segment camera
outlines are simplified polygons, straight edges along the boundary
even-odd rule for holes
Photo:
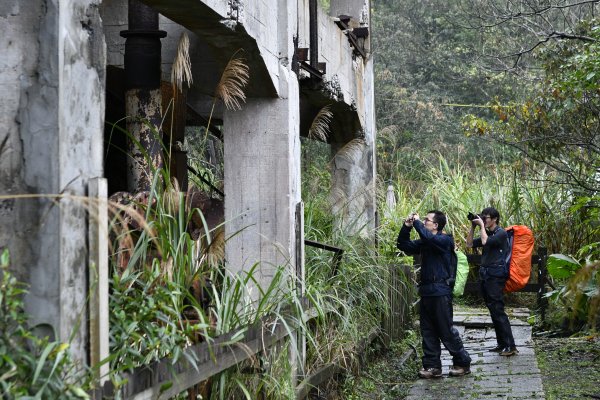
[[[474,214],[471,212],[469,212],[467,218],[468,220],[472,221],[477,218],[481,218],[482,217],[478,214]]]

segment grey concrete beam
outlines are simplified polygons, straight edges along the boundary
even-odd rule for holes
[[[241,50],[240,56],[245,59],[250,68],[251,77],[246,94],[250,97],[275,97],[278,93],[278,84],[268,69],[257,38],[250,34],[239,20],[239,16],[235,14],[223,14],[232,10],[222,7],[214,8],[207,2],[195,0],[143,0],[144,3],[152,7],[166,17],[193,32],[213,50],[212,54],[219,65],[218,70],[222,71],[233,54]],[[277,20],[271,21],[276,26]]]

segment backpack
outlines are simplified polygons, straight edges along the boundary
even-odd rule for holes
[[[515,225],[505,228],[508,236],[508,250],[505,262],[505,267],[508,277],[504,289],[505,292],[512,292],[520,290],[528,283],[531,273],[531,261],[534,245],[534,239],[532,231],[526,226],[522,225]]]
[[[458,250],[459,251],[452,251],[452,254],[454,254],[453,259],[455,275],[455,281],[453,289],[453,296],[461,296],[463,295],[469,272],[469,266],[468,262],[467,257],[462,251]]]
[[[460,296],[463,294],[469,271],[469,267],[466,255],[461,251],[456,251],[452,248],[450,258],[450,276],[447,281],[448,285],[452,288],[452,294],[455,296]]]

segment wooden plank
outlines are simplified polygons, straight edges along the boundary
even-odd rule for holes
[[[198,361],[196,365],[190,364],[184,356],[175,364],[168,358],[137,368],[131,373],[125,373],[121,377],[128,382],[118,390],[122,399],[149,399],[170,398],[224,370],[250,358],[259,352],[271,347],[288,335],[288,331],[284,324],[280,322],[273,328],[266,323],[264,318],[262,324],[250,327],[245,333],[243,339],[232,343],[233,338],[236,332],[226,334],[214,339],[211,344],[204,342],[189,347],[183,351],[196,357]],[[113,398],[116,393],[111,381],[107,381],[103,387],[95,390],[91,393],[91,398]]]
[[[312,389],[318,386],[332,378],[338,374],[341,370],[338,364],[334,363],[329,363],[319,369],[301,382],[296,389],[296,399],[299,400],[306,398]]]
[[[109,356],[109,309],[108,236],[108,223],[107,180],[103,178],[91,178],[88,183],[88,194],[90,201],[88,212],[89,221],[88,226],[89,256],[88,263],[89,267],[88,276],[90,292],[89,307],[90,318],[89,322],[90,340],[89,349],[90,363],[91,367],[98,366],[96,376],[101,385],[108,380],[109,371],[109,363],[98,365]]]
[[[135,369],[133,373],[125,373],[120,377],[128,382],[118,390],[122,398],[140,400],[163,398],[169,398],[241,362],[249,359],[258,353],[273,346],[293,332],[289,332],[283,323],[279,322],[274,328],[268,324],[268,318],[264,318],[261,324],[250,327],[244,334],[244,338],[234,343],[230,343],[236,332],[226,334],[214,339],[211,343],[201,343],[189,347],[185,352],[194,354],[198,360],[196,366],[192,365],[184,358],[174,364],[167,358]],[[108,381],[104,386],[91,393],[92,398],[112,398],[115,394],[112,382]],[[374,328],[361,343],[362,348],[368,346],[377,335],[379,328]],[[312,309],[308,309],[304,312],[306,321],[316,317],[317,313]],[[326,379],[326,374],[319,378],[311,378],[307,381],[308,389],[320,379]],[[307,299],[302,299],[302,306],[307,307],[309,303]]]
[[[196,357],[197,365],[192,365],[183,357],[175,364],[168,358],[137,368],[131,373],[125,373],[120,377],[128,381],[119,391],[123,399],[155,399],[160,394],[161,398],[167,398],[175,395],[191,387],[228,368],[252,357],[259,352],[271,347],[291,333],[285,325],[280,321],[273,327],[273,317],[264,317],[260,323],[250,327],[243,333],[243,338],[232,343],[232,339],[236,336],[241,329],[212,339],[210,343],[205,342],[191,346],[183,351]],[[112,382],[108,381],[102,387],[95,390],[91,393],[92,398],[113,398],[115,393]],[[301,306],[306,309],[304,313],[307,320],[313,318],[312,309],[308,309],[308,300],[304,297],[301,301]],[[282,315],[291,312],[283,310]],[[164,389],[171,383],[171,388]]]
[[[259,352],[271,346],[288,335],[288,332],[282,323],[279,323],[271,335],[270,329],[259,327],[254,327],[254,338],[250,340],[242,340],[233,344],[227,344],[233,335],[226,335],[217,341],[212,346],[216,359],[209,359],[195,367],[183,360],[171,365],[171,360],[164,360],[149,367],[138,369],[129,377],[129,381],[122,390],[123,398],[134,400],[156,399],[159,395],[163,398],[170,398],[202,381],[203,381],[220,372],[252,357]],[[203,343],[196,346],[192,346],[191,350],[198,355],[209,354],[208,343]],[[165,390],[171,382],[172,386]]]

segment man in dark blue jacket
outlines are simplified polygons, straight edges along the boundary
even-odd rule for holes
[[[508,250],[508,237],[506,231],[498,225],[500,217],[499,213],[494,207],[489,207],[482,210],[481,214],[472,220],[471,228],[468,234],[466,242],[467,246],[475,248],[482,247],[482,258],[479,272],[480,288],[491,317],[496,334],[497,346],[489,350],[503,356],[511,356],[518,354],[508,317],[505,311],[503,291],[508,275],[508,270],[506,266],[506,257]],[[475,226],[480,226],[481,237],[473,239]]]
[[[418,214],[413,214],[405,220],[397,240],[397,248],[409,255],[421,254],[421,280],[419,285],[420,303],[420,325],[422,340],[423,355],[422,360],[423,367],[419,372],[419,377],[428,379],[442,377],[441,352],[440,341],[453,357],[453,364],[449,372],[449,376],[461,376],[470,373],[470,367],[471,359],[464,347],[458,332],[453,326],[452,291],[452,267],[451,255],[454,248],[454,242],[451,236],[446,235],[442,231],[446,223],[446,216],[441,211],[428,211],[426,218],[421,222]],[[420,239],[410,241],[410,231],[414,227]]]

